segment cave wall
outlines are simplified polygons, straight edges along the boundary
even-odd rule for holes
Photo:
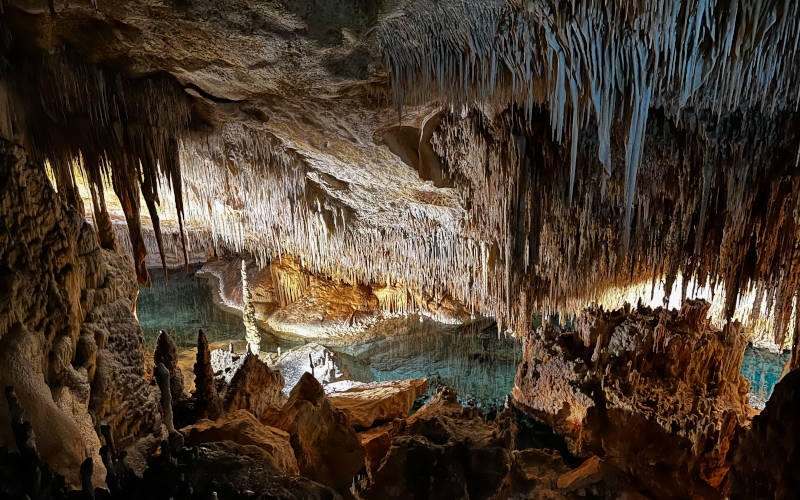
[[[100,425],[109,425],[117,446],[123,448],[134,446],[141,437],[160,432],[160,415],[157,404],[159,392],[144,379],[144,338],[133,311],[138,290],[130,260],[114,252],[100,248],[95,231],[75,209],[68,206],[63,197],[53,190],[42,166],[32,163],[20,147],[0,138],[0,320],[0,385],[14,387],[27,420],[31,422],[40,454],[53,468],[77,485],[80,464],[87,457],[93,457],[96,483],[102,482],[105,472],[98,454],[101,444],[97,431]],[[0,445],[15,448],[6,405],[0,405]]]

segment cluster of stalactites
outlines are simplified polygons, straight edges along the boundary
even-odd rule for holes
[[[506,111],[492,120],[475,111],[465,118],[447,115],[431,141],[456,185],[468,214],[464,228],[466,236],[483,240],[482,256],[489,289],[478,306],[517,327],[529,324],[532,311],[577,311],[588,303],[601,301],[606,291],[644,282],[661,283],[668,299],[678,275],[682,275],[680,297],[692,296],[687,283],[725,291],[723,314],[728,320],[744,307],[752,325],[764,311],[771,317],[776,343],[783,343],[800,290],[800,256],[795,245],[800,237],[800,173],[793,155],[798,143],[797,114],[785,113],[773,117],[754,112],[713,117],[699,113],[692,116],[693,126],[680,128],[662,114],[651,113],[640,173],[640,188],[632,206],[632,231],[626,243],[623,234],[625,177],[616,171],[602,187],[589,142],[579,150],[576,166],[579,174],[571,202],[565,188],[569,175],[570,153],[549,137],[550,129],[542,111],[529,121],[519,112]]]
[[[624,149],[624,242],[629,241],[636,184],[643,155],[645,129],[651,107],[658,107],[679,118],[683,109],[707,109],[718,115],[739,109],[758,109],[767,117],[780,110],[795,110],[800,100],[800,64],[796,64],[800,34],[800,3],[788,1],[764,2],[689,0],[659,0],[652,2],[589,0],[493,0],[481,3],[468,0],[423,0],[413,3],[403,15],[385,19],[378,31],[378,39],[389,68],[396,103],[425,103],[438,94],[457,106],[471,106],[475,103],[517,104],[529,120],[538,106],[543,105],[549,110],[552,138],[557,142],[570,138],[570,168],[568,199],[573,199],[580,129],[591,120],[596,130],[596,156],[602,166],[601,182],[604,187],[612,172],[611,133],[616,122],[627,140]]]
[[[163,75],[131,79],[86,63],[66,49],[53,54],[38,53],[34,55],[14,52],[14,47],[6,47],[3,56],[13,61],[17,71],[3,76],[3,86],[8,90],[9,106],[2,106],[21,133],[21,138],[37,160],[50,166],[58,190],[67,202],[83,213],[83,205],[75,179],[77,170],[81,170],[90,187],[94,214],[100,242],[105,248],[117,248],[105,198],[105,186],[111,184],[126,217],[138,280],[143,284],[151,282],[144,261],[146,253],[140,217],[140,200],[144,200],[154,229],[165,272],[166,268],[158,211],[160,182],[167,182],[167,191],[172,191],[179,224],[183,235],[183,206],[179,154],[180,140],[189,126],[191,107],[187,95],[173,80]]]

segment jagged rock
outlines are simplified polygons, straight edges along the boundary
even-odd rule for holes
[[[201,329],[198,334],[196,361],[194,365],[194,382],[195,388],[193,396],[195,402],[194,409],[197,416],[215,419],[220,416],[222,409],[220,398],[216,386],[214,375],[211,364],[211,357],[208,342],[203,331]]]
[[[363,497],[370,499],[395,498],[488,498],[498,493],[511,466],[512,431],[501,418],[492,425],[485,424],[478,408],[464,408],[458,403],[456,394],[451,388],[444,388],[429,402],[408,419],[406,427],[393,441],[380,466],[372,475],[372,479]]]
[[[761,413],[753,418],[750,430],[745,433],[739,446],[735,451],[730,473],[731,481],[730,498],[737,500],[754,499],[785,499],[796,498],[800,487],[800,406],[800,370],[792,370],[779,381]]]
[[[363,431],[358,433],[358,437],[365,452],[365,463],[369,477],[371,478],[383,459],[390,447],[393,439],[405,426],[405,420],[397,419]]]
[[[557,483],[559,489],[570,491],[581,489],[596,483],[602,480],[605,474],[602,460],[595,456],[586,460],[577,468],[562,474],[558,476]]]
[[[41,165],[30,162],[20,148],[0,139],[0,309],[0,387],[13,386],[26,418],[34,431],[37,449],[44,461],[76,487],[82,486],[81,466],[87,458],[92,457],[94,484],[102,484],[105,472],[99,453],[100,441],[94,430],[95,425],[109,423],[124,446],[130,446],[144,436],[157,432],[160,426],[157,393],[150,388],[144,378],[144,345],[142,333],[132,312],[137,291],[130,264],[123,257],[99,247],[92,227],[53,190]],[[6,405],[0,405],[0,445],[15,449]]]
[[[516,450],[512,452],[511,468],[498,497],[514,499],[532,498],[553,500],[557,499],[570,498],[565,492],[558,490],[557,479],[561,474],[570,470],[564,462],[558,451],[534,449],[532,448],[520,451]]]
[[[288,400],[283,407],[279,415],[270,415],[267,424],[286,430],[291,436],[291,441],[301,474],[339,490],[349,487],[354,477],[364,466],[364,453],[359,439],[345,413],[335,408],[326,398],[322,387],[311,374],[306,373],[292,390]]]
[[[223,347],[211,350],[210,355],[210,361],[212,370],[216,379],[224,381],[226,384],[230,384],[234,376],[242,366],[246,358],[247,347],[246,342],[242,353],[235,352],[232,342],[227,348]]]
[[[221,397],[224,411],[228,412],[238,409],[246,409],[255,415],[259,416],[271,409],[279,408],[285,401],[285,397],[282,393],[284,385],[284,379],[280,372],[272,369],[255,355],[247,353],[241,367],[236,371]]]
[[[282,353],[272,365],[276,369],[280,371],[286,382],[283,392],[288,395],[304,374],[311,373],[320,384],[324,385],[343,380],[351,380],[353,376],[343,362],[339,354],[324,346],[316,343],[308,343]]]
[[[273,474],[280,474],[292,476],[298,475],[299,471],[292,447],[289,440],[289,434],[279,429],[261,424],[248,410],[237,410],[221,417],[215,421],[203,420],[181,429],[186,446],[194,446],[205,443],[221,441],[231,441],[244,446],[254,446],[264,451],[264,461],[270,465]]]
[[[719,498],[726,490],[725,479],[733,451],[748,420],[747,393],[749,384],[739,372],[746,343],[735,323],[721,331],[711,328],[705,314],[710,304],[702,301],[686,301],[680,311],[642,308],[632,312],[585,311],[577,321],[576,332],[559,333],[547,325],[526,338],[524,356],[516,378],[513,396],[521,407],[565,436],[571,451],[580,456],[595,454],[641,481],[653,496],[695,495]]]
[[[153,357],[154,367],[154,371],[161,362],[167,368],[169,375],[170,387],[172,396],[176,400],[184,396],[184,382],[182,372],[178,366],[178,349],[176,343],[166,331],[160,329],[156,344]]]
[[[353,425],[357,427],[366,428],[373,426],[377,422],[383,422],[408,416],[416,398],[425,394],[426,386],[426,379],[409,379],[405,380],[378,382],[359,384],[342,391],[328,392],[328,399],[337,408],[345,412]]]

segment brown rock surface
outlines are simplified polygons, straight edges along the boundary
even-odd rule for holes
[[[405,420],[398,419],[363,431],[358,433],[358,437],[365,452],[365,463],[369,477],[371,478],[389,449],[393,438],[405,427]]]
[[[526,339],[525,353],[516,378],[513,396],[520,406],[565,436],[572,452],[579,455],[596,454],[640,480],[653,496],[694,495],[718,498],[726,489],[725,479],[733,451],[747,422],[749,413],[746,401],[749,384],[739,372],[746,342],[734,323],[722,331],[712,329],[705,315],[709,305],[702,301],[686,301],[680,311],[642,308],[633,312],[585,311],[577,321],[576,332],[559,333],[551,327],[543,327]]]
[[[353,425],[357,427],[366,428],[373,426],[377,422],[383,422],[397,418],[406,418],[417,397],[424,395],[427,383],[425,378],[359,384],[343,391],[328,393],[328,399],[337,408],[345,412]]]
[[[172,397],[176,400],[184,396],[184,380],[182,371],[178,365],[179,360],[178,349],[174,340],[165,330],[160,330],[153,356],[154,370],[162,362],[169,372],[170,386]]]
[[[29,161],[20,148],[0,139],[0,367],[0,385],[14,387],[26,419],[33,427],[38,449],[43,459],[75,485],[79,485],[79,465],[88,455],[94,459],[94,482],[102,482],[105,472],[99,456],[100,440],[94,430],[96,425],[108,424],[120,447],[130,447],[143,436],[159,431],[158,394],[146,382],[144,376],[144,338],[132,310],[138,289],[133,279],[133,270],[129,261],[110,251],[100,248],[95,233],[78,212],[67,206],[51,187],[41,166]],[[13,446],[6,405],[0,405],[0,446]]]
[[[273,370],[256,356],[248,352],[242,365],[233,376],[229,385],[225,388],[225,392],[221,395],[224,411],[228,412],[239,409],[245,409],[256,415],[260,415],[269,409],[280,407],[285,399],[282,393],[284,382],[282,375],[277,370]]]
[[[444,388],[429,402],[408,419],[406,428],[395,438],[379,467],[372,475],[372,479],[364,495],[367,499],[395,498],[489,498],[499,491],[511,465],[511,451],[513,440],[510,427],[500,418],[491,425],[484,423],[478,408],[464,408],[458,403],[456,393],[450,388]]]
[[[196,361],[193,368],[194,378],[193,382],[195,387],[193,397],[195,402],[194,409],[196,414],[208,418],[215,419],[220,416],[222,409],[221,401],[217,389],[213,371],[211,367],[210,355],[210,351],[207,339],[203,331],[201,329],[198,334]]]
[[[194,446],[205,443],[223,441],[231,441],[244,446],[251,446],[263,450],[265,461],[272,467],[273,473],[293,476],[299,473],[297,462],[291,445],[289,441],[289,434],[279,429],[261,424],[248,410],[237,410],[223,416],[216,420],[201,420],[195,424],[185,427],[180,430],[184,436],[185,446]]]
[[[735,500],[766,499],[787,499],[797,498],[800,487],[800,370],[794,370],[785,375],[775,387],[771,396],[762,412],[753,418],[751,429],[745,433],[740,445],[736,450],[730,472],[731,482],[730,497]]]
[[[271,414],[261,421],[285,430],[291,435],[291,441],[301,474],[312,479],[340,490],[348,488],[354,477],[364,466],[364,451],[354,430],[345,413],[335,408],[327,399],[321,385],[308,373],[303,375],[292,391],[288,400],[278,415]]]

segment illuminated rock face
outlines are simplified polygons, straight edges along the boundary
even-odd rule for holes
[[[524,333],[535,310],[577,311],[609,288],[663,279],[669,293],[677,274],[697,282],[725,285],[724,316],[732,316],[741,293],[753,292],[759,304],[745,313],[773,318],[772,336],[779,343],[787,337],[799,283],[793,251],[800,177],[795,166],[797,155],[795,39],[799,24],[795,5],[751,8],[691,1],[643,6],[632,2],[575,1],[560,9],[545,0],[472,2],[462,0],[365,3],[347,0],[282,5],[242,0],[222,6],[208,0],[176,5],[146,0],[119,2],[53,2],[52,8],[23,0],[7,2],[3,22],[11,36],[2,56],[16,71],[4,79],[2,131],[51,164],[60,193],[75,206],[91,205],[101,227],[113,196],[103,196],[104,175],[109,176],[130,234],[124,245],[133,254],[140,281],[147,282],[146,252],[160,249],[172,257],[218,246],[253,255],[261,266],[291,254],[311,273],[354,285],[400,287],[433,297],[448,297],[475,313],[497,317],[501,327]],[[79,157],[91,187],[91,204],[81,200],[70,161]],[[194,244],[181,236],[184,226],[204,236]],[[413,300],[398,307],[405,313],[420,308]]]
[[[158,254],[162,266],[218,254],[249,255],[252,312],[276,329],[304,337],[348,337],[390,314],[423,313],[463,320],[488,315],[529,343],[515,397],[554,423],[578,448],[629,457],[620,467],[641,478],[649,472],[618,434],[603,441],[596,426],[641,425],[642,435],[663,437],[666,450],[696,446],[689,454],[661,457],[670,480],[679,463],[693,471],[686,491],[723,488],[728,452],[737,435],[745,400],[736,370],[743,341],[730,330],[712,330],[689,310],[648,320],[649,308],[620,320],[605,338],[587,325],[571,336],[529,335],[534,312],[575,312],[629,286],[651,286],[685,299],[695,293],[688,283],[721,291],[718,319],[742,318],[748,330],[760,325],[778,345],[795,336],[791,368],[800,368],[800,321],[794,320],[800,286],[800,193],[797,47],[800,5],[789,2],[624,1],[470,0],[326,0],[284,2],[191,0],[63,1],[5,0],[0,21],[0,137],[26,149],[38,176],[26,190],[27,173],[8,177],[20,194],[3,198],[4,246],[15,250],[0,255],[9,304],[34,312],[0,311],[3,349],[14,378],[35,385],[18,393],[23,407],[33,400],[47,410],[30,418],[36,428],[57,420],[41,451],[47,460],[54,443],[73,443],[58,465],[73,481],[82,453],[98,449],[86,406],[123,441],[159,428],[154,392],[144,383],[140,335],[131,312],[135,289],[117,246],[131,256],[139,283],[149,283],[147,253]],[[19,219],[45,190],[56,218]],[[332,480],[345,486],[361,461],[355,451],[346,473]],[[79,219],[90,206],[100,246]],[[45,265],[28,279],[30,248]],[[253,380],[278,379],[251,361]],[[647,407],[650,398],[678,408],[671,413]],[[46,189],[45,169],[57,187],[59,201]],[[114,224],[125,219],[126,237],[115,237]],[[619,386],[604,385],[606,372]],[[684,407],[675,394],[697,404]],[[543,384],[549,397],[537,401]]]
[[[653,495],[667,497],[686,494],[715,497],[727,490],[726,477],[733,453],[749,420],[750,411],[747,405],[748,381],[739,373],[746,343],[735,324],[722,331],[711,329],[706,315],[708,304],[701,301],[686,301],[680,311],[641,308],[633,312],[585,311],[577,320],[575,332],[560,332],[545,326],[529,337],[513,390],[514,397],[526,411],[551,425],[566,438],[571,451],[578,455],[597,454],[639,480]]]
[[[161,418],[158,409],[158,393],[145,380],[144,339],[133,310],[138,289],[133,279],[130,263],[116,253],[100,248],[93,230],[77,212],[63,203],[49,185],[43,171],[29,162],[22,150],[0,140],[0,214],[0,266],[3,282],[0,293],[0,385],[14,387],[26,420],[32,425],[38,451],[55,471],[65,476],[70,483],[78,486],[80,462],[89,457],[94,458],[95,484],[102,484],[106,472],[98,454],[101,444],[94,427],[109,424],[111,434],[121,449],[130,447],[142,438],[160,435]],[[13,447],[7,404],[0,406],[0,445]]]

